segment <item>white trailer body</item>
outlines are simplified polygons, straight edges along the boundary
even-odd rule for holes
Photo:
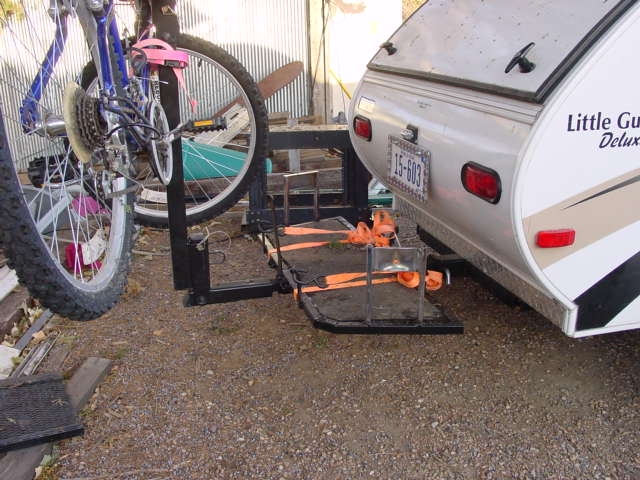
[[[365,166],[395,193],[395,207],[436,239],[452,249],[559,326],[567,335],[575,337],[640,328],[640,1],[573,0],[565,2],[494,0],[485,3],[472,0],[430,0],[407,20],[373,58],[354,95],[349,114],[351,141]],[[525,52],[508,73],[504,70],[522,48]]]

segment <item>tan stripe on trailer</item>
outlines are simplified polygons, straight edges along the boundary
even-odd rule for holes
[[[605,182],[524,219],[523,225],[529,247],[539,267],[543,269],[621,229],[640,220],[640,208],[636,205],[640,196],[640,178],[632,182],[628,181],[640,176],[640,168],[606,182]],[[536,245],[536,235],[538,231],[571,228],[576,232],[575,242],[572,246],[557,248],[541,248]]]

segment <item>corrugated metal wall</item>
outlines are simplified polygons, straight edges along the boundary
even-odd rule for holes
[[[195,35],[219,45],[237,58],[258,81],[276,69],[292,61],[302,61],[305,67],[303,74],[286,88],[267,101],[268,112],[290,112],[292,117],[300,117],[310,114],[311,93],[309,69],[309,46],[307,0],[178,0],[178,13],[183,31]]]

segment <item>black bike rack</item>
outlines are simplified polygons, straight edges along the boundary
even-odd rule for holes
[[[262,170],[251,187],[249,206],[245,219],[251,232],[262,232],[263,246],[268,251],[267,242],[271,242],[276,253],[269,262],[277,268],[275,278],[236,282],[214,286],[210,284],[209,246],[207,238],[201,231],[187,235],[182,162],[180,145],[174,149],[174,177],[168,189],[169,217],[174,283],[175,290],[188,290],[183,304],[188,307],[270,297],[275,293],[290,293],[297,287],[299,306],[304,309],[314,326],[337,333],[432,334],[464,333],[462,322],[447,317],[438,306],[432,305],[430,314],[423,320],[390,318],[386,321],[340,321],[324,314],[312,298],[305,294],[300,294],[300,288],[304,281],[294,266],[287,264],[287,269],[283,267],[278,226],[287,223],[297,224],[306,222],[341,218],[347,225],[366,220],[370,213],[368,205],[368,173],[354,152],[346,128],[323,127],[270,132],[270,146],[274,149],[336,148],[343,152],[343,187],[339,204],[320,205],[316,179],[314,204],[295,204],[291,209],[290,202],[281,195],[267,195],[266,174]],[[271,239],[267,239],[264,225],[268,225]]]
[[[178,290],[189,290],[184,302],[185,306],[205,305],[272,296],[273,292],[290,293],[291,288],[282,271],[282,265],[279,261],[275,278],[237,282],[215,286],[210,285],[208,241],[202,233],[187,234],[184,188],[184,177],[180,144],[177,140],[173,146],[174,176],[167,189],[169,226],[174,288]],[[309,128],[271,132],[269,136],[270,149],[338,148],[343,152],[343,189],[339,205],[320,206],[317,213],[321,218],[339,215],[356,222],[369,216],[367,191],[368,173],[353,150],[346,126],[318,126]],[[260,230],[262,224],[277,225],[282,223],[285,215],[281,196],[266,196],[266,174],[261,170],[250,189],[250,207],[246,218],[249,229],[255,233]],[[289,221],[297,224],[314,218],[314,206],[291,207]]]
[[[187,240],[187,246],[190,276],[190,285],[189,292],[184,300],[184,307],[198,306],[259,298],[271,297],[274,292],[288,293],[292,290],[283,275],[281,265],[277,272],[275,278],[258,280],[235,282],[212,287],[210,280],[209,248],[207,239],[202,232],[190,234]]]

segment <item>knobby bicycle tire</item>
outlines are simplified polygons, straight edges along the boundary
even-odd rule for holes
[[[35,25],[46,25],[45,21],[52,22],[47,13],[48,2],[43,2],[41,9],[25,10],[23,20],[30,28],[26,30],[19,24],[2,23],[3,40],[14,37],[12,45],[25,51],[15,51],[2,44],[0,82],[0,210],[0,241],[8,260],[8,265],[16,271],[19,280],[42,305],[61,315],[77,320],[88,320],[100,316],[114,305],[125,288],[130,263],[133,227],[132,215],[133,193],[127,193],[127,180],[78,162],[65,138],[24,131],[20,115],[20,99],[28,94],[30,81],[38,74],[44,50],[36,50],[36,42],[23,40],[20,34],[35,36]],[[61,91],[68,78],[56,71],[38,106],[39,111],[49,114],[59,113]],[[109,38],[112,51],[119,39]],[[29,182],[24,174],[25,164],[29,166]],[[106,193],[109,188],[116,195],[109,199]],[[112,68],[118,73],[118,64],[112,60]],[[46,47],[49,38],[39,40]]]

